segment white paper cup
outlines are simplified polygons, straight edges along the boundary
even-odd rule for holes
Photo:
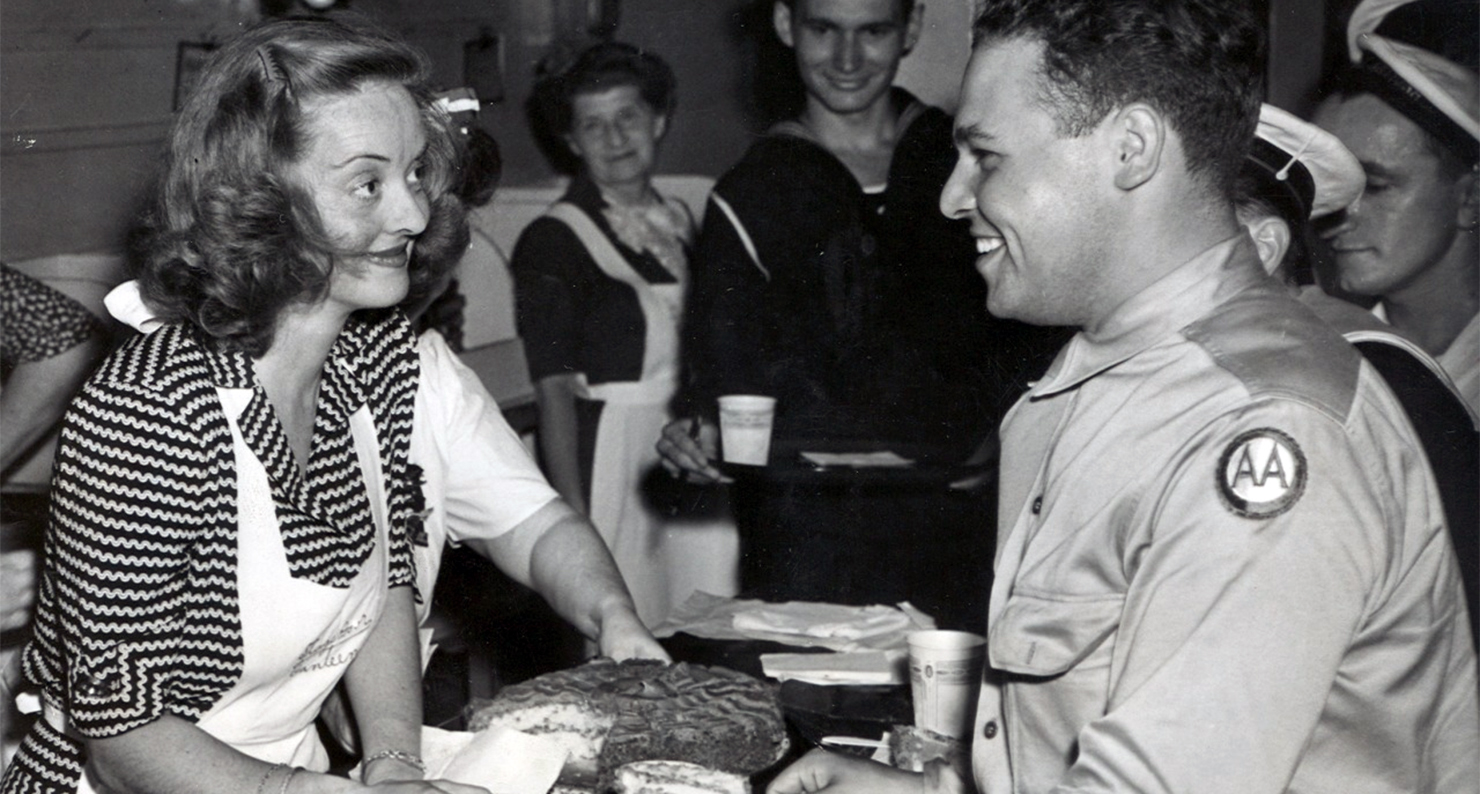
[[[755,395],[726,395],[718,398],[722,449],[723,458],[726,462],[742,464],[764,466],[768,461],[775,405],[775,398]]]
[[[969,736],[981,680],[985,641],[981,635],[961,631],[932,630],[911,633],[908,637],[912,697],[916,727],[959,739]]]

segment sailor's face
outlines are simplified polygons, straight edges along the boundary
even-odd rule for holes
[[[1337,136],[1362,164],[1367,177],[1364,193],[1343,214],[1323,225],[1320,235],[1328,242],[1334,255],[1339,287],[1350,293],[1374,297],[1394,294],[1420,281],[1459,239],[1467,185],[1444,167],[1444,161],[1425,139],[1422,129],[1391,106],[1369,94],[1330,98],[1318,108],[1313,121]]]
[[[902,0],[795,0],[791,8],[777,1],[774,21],[778,35],[794,51],[801,78],[810,99],[835,114],[845,115],[867,111],[887,97],[900,61],[918,39],[920,6],[910,17],[903,13]]]

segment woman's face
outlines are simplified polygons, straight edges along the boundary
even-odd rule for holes
[[[327,301],[349,311],[395,305],[405,297],[409,284],[408,264],[414,240],[426,228],[431,203],[420,178],[426,139],[418,109],[409,91],[397,84],[378,82],[363,85],[356,92],[307,100],[302,106],[308,146],[302,157],[288,169],[288,176],[309,191],[327,234],[336,248]]]
[[[587,172],[598,185],[610,187],[647,183],[654,168],[657,145],[666,130],[666,117],[659,114],[643,100],[636,86],[622,85],[594,92],[576,94],[573,100],[572,126],[566,140],[572,150],[584,163]]]

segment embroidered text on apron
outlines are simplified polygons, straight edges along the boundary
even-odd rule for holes
[[[321,705],[357,654],[380,615],[386,597],[388,524],[387,503],[374,424],[368,407],[361,406],[348,421],[367,489],[376,529],[376,547],[348,588],[332,588],[292,577],[288,569],[265,471],[255,457],[238,445],[239,521],[238,562],[244,665],[242,677],[198,723],[200,727],[244,753],[263,760],[327,771],[329,762],[313,724]],[[233,434],[240,445],[240,431],[229,399],[237,396],[221,392]]]

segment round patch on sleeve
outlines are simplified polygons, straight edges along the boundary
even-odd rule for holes
[[[1219,459],[1217,474],[1220,497],[1235,514],[1249,518],[1269,518],[1283,513],[1296,503],[1304,491],[1307,475],[1307,462],[1298,444],[1287,433],[1271,428],[1261,428],[1242,433],[1231,441]]]

